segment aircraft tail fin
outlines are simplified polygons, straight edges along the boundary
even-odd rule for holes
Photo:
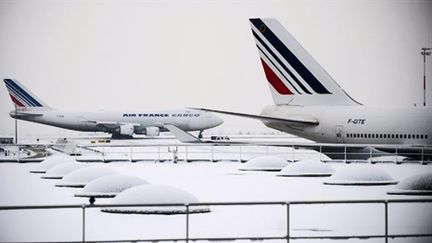
[[[5,84],[14,105],[17,109],[25,110],[28,109],[49,109],[51,108],[40,99],[22,85],[21,83],[14,79],[4,79]]]
[[[361,105],[349,96],[315,60],[276,19],[269,18],[267,19],[253,18],[249,19],[253,35],[260,55],[261,61],[275,104],[302,105],[302,106],[315,105]]]

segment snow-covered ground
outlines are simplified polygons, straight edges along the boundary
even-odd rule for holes
[[[178,187],[192,194],[201,202],[285,201],[314,200],[336,200],[432,198],[428,196],[389,195],[387,192],[394,189],[396,185],[376,186],[340,186],[323,184],[329,177],[280,177],[277,172],[240,171],[244,164],[237,162],[224,161],[215,163],[209,162],[174,163],[170,162],[134,162],[92,163],[120,174],[139,177],[152,184],[158,184]],[[384,230],[384,204],[338,204],[336,205],[291,205],[290,214],[290,233],[293,236],[382,234]],[[211,213],[190,215],[190,237],[229,237],[242,236],[249,237],[286,236],[286,206],[272,205],[274,206],[210,206]],[[20,210],[0,211],[0,241],[81,241],[82,225],[82,209],[39,209],[37,210]],[[185,215],[145,215],[104,213],[95,208],[86,210],[86,240],[109,240],[157,238],[182,238],[185,234]],[[58,180],[40,178],[43,174],[28,173],[37,166],[37,163],[0,163],[0,205],[35,205],[88,204],[88,198],[73,197],[81,188],[64,188],[54,187]],[[432,233],[432,203],[413,203],[411,204],[389,204],[389,234],[420,233]],[[386,172],[398,181],[418,173],[432,171],[432,164],[422,165],[415,163],[398,164],[383,163],[371,165]],[[432,238],[414,239],[390,239],[390,242],[431,242]],[[336,171],[356,164],[330,163]],[[384,239],[361,239],[348,242],[384,242]],[[113,199],[97,198],[96,204],[108,203]],[[325,242],[321,240],[311,241],[297,240],[293,242]],[[223,157],[222,152],[218,151],[218,156]]]

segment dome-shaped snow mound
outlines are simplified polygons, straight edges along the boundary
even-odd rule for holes
[[[336,171],[331,166],[322,162],[318,159],[306,159],[298,162],[292,163],[283,168],[279,174],[279,176],[330,176]]]
[[[66,175],[74,171],[88,166],[87,164],[83,163],[78,163],[74,162],[76,163],[63,163],[59,164],[48,170],[46,172],[41,178],[48,179],[61,179]]]
[[[281,158],[274,156],[259,156],[261,157],[256,157],[252,159],[251,159],[243,165],[244,166],[238,170],[247,171],[279,171],[283,168],[289,164],[287,161]]]
[[[76,193],[75,196],[82,197],[115,197],[119,193],[123,191],[132,187],[141,185],[149,183],[139,177],[123,175],[119,175],[113,174],[114,175],[109,175],[101,177],[92,181],[86,185],[80,193]]]
[[[39,164],[33,169],[29,171],[32,173],[46,173],[47,171],[48,170],[60,164],[67,163],[76,162],[74,158],[69,156],[58,154],[60,155],[53,155],[49,157],[48,157]]]
[[[393,191],[388,192],[388,194],[412,195],[432,195],[432,172],[426,172],[428,173],[423,173],[414,175],[407,178],[401,181]]]
[[[367,165],[347,165],[343,168],[337,170],[328,180],[324,182],[324,184],[335,185],[383,185],[398,184],[390,175],[378,168],[374,166],[366,164]]]
[[[197,198],[191,194],[181,189],[171,186],[147,184],[128,189],[120,193],[112,200],[111,204],[184,204],[197,203],[199,202]],[[103,212],[118,213],[150,214],[182,214],[186,213],[186,206],[144,206],[142,207],[115,207],[102,209]],[[189,206],[189,213],[204,213],[210,211],[209,207],[197,206]]]
[[[83,187],[91,181],[104,176],[112,174],[115,174],[115,172],[111,170],[98,166],[91,166],[93,167],[88,167],[76,170],[64,176],[60,182],[56,184],[56,186],[61,187]]]

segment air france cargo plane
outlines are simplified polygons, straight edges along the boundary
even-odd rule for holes
[[[186,131],[200,131],[200,137],[203,130],[215,127],[223,123],[222,119],[208,112],[187,109],[181,110],[160,111],[152,112],[106,112],[102,111],[96,112],[74,112],[62,111],[53,109],[32,93],[16,80],[10,79],[4,79],[5,84],[16,109],[10,112],[11,117],[23,120],[79,131],[104,132],[112,134],[113,138],[131,138],[133,134],[143,134],[149,136],[158,136],[160,132],[173,131],[173,134],[179,134],[178,131],[182,132],[187,135]]]
[[[428,107],[408,108],[381,108],[364,106],[348,95],[276,19],[255,19],[249,19],[265,76],[268,82],[275,105],[266,106],[260,115],[253,115],[231,112],[206,109],[201,110],[211,111],[257,119],[261,120],[268,127],[309,139],[321,143],[377,144],[404,144],[426,146],[432,145],[432,109]]]

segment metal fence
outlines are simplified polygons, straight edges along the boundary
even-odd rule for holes
[[[327,201],[286,201],[264,202],[213,202],[201,203],[179,204],[107,204],[93,205],[89,204],[77,205],[49,205],[27,206],[0,206],[0,211],[9,210],[22,210],[45,209],[80,209],[82,212],[82,230],[81,241],[60,241],[63,242],[86,242],[86,214],[87,210],[93,208],[150,207],[185,207],[185,219],[184,221],[185,233],[184,237],[176,238],[129,239],[103,240],[104,241],[92,240],[90,242],[150,242],[183,241],[187,242],[192,241],[223,241],[246,240],[282,240],[288,242],[295,240],[300,240],[327,239],[331,240],[348,239],[367,239],[382,238],[386,243],[390,239],[398,238],[417,237],[432,237],[432,232],[406,234],[389,234],[389,204],[396,204],[425,203],[432,204],[432,199],[393,199],[391,200],[349,200]],[[230,237],[210,237],[194,238],[190,236],[190,208],[200,206],[249,206],[252,205],[280,205],[286,207],[286,231],[284,236],[271,236],[250,237],[246,236]],[[339,205],[344,204],[379,204],[383,205],[384,218],[382,220],[384,227],[384,232],[380,234],[326,235],[302,236],[294,236],[290,235],[290,225],[293,223],[291,217],[291,210],[294,205],[319,205],[322,204],[335,204]]]
[[[152,161],[208,161],[215,162],[224,160],[239,161],[243,162],[254,157],[264,155],[271,155],[280,156],[290,161],[294,161],[313,156],[318,158],[324,162],[330,160],[348,162],[360,160],[364,161],[368,160],[373,163],[378,162],[374,158],[383,156],[387,157],[386,159],[398,163],[402,162],[401,156],[405,156],[412,157],[414,161],[425,164],[431,161],[432,157],[432,146],[426,146],[398,145],[336,144],[299,143],[269,144],[217,144],[212,143],[192,144],[171,143],[165,144],[132,144],[128,145],[122,144],[82,144],[78,145],[76,143],[70,146],[62,144],[58,145],[52,144],[43,145],[39,144],[13,145],[2,145],[3,152],[0,156],[0,161],[33,162],[41,162],[48,154],[47,149],[50,148],[75,156],[78,161],[91,162],[129,161],[131,162],[151,160]]]

